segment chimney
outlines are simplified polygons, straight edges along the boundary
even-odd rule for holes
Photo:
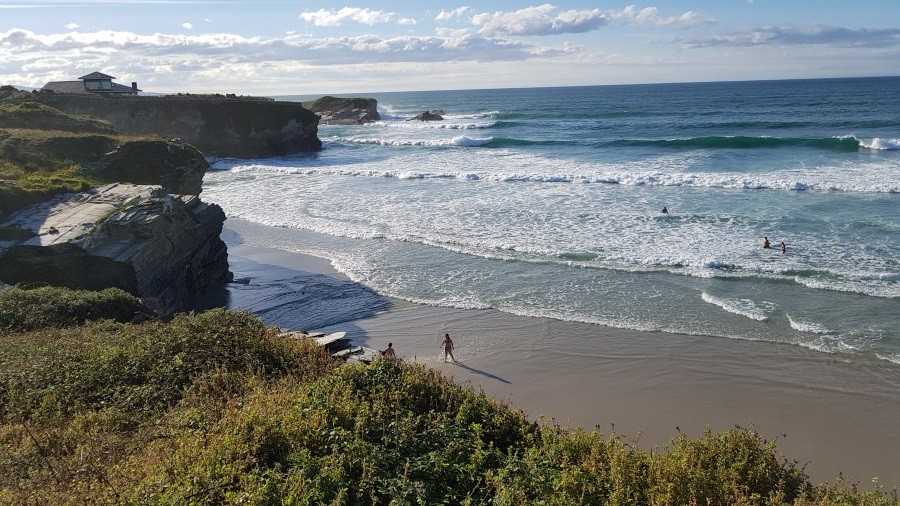
[[[137,82],[133,82],[132,81],[131,86],[134,91],[138,91],[138,89]]]

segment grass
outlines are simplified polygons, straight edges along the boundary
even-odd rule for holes
[[[115,133],[115,129],[107,123],[87,116],[68,115],[52,107],[32,101],[24,100],[10,101],[0,101],[0,127],[9,128],[15,128],[68,131],[86,133]]]
[[[103,321],[76,327],[43,329],[7,335],[0,340],[0,445],[0,502],[27,504],[566,504],[696,504],[899,505],[898,498],[876,490],[861,494],[845,482],[815,488],[798,465],[784,458],[773,443],[744,428],[690,439],[680,434],[668,447],[647,452],[622,441],[620,437],[532,422],[523,415],[468,388],[460,387],[427,367],[382,361],[367,365],[338,366],[323,350],[303,340],[281,337],[250,314],[215,309],[207,313],[180,315],[169,323],[126,324]]]

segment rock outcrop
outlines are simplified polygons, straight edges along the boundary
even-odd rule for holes
[[[0,283],[40,283],[86,289],[98,289],[115,286],[141,297],[146,304],[164,316],[186,309],[190,298],[230,280],[226,247],[219,237],[226,216],[218,206],[202,203],[196,195],[169,194],[160,186],[124,184],[112,184],[81,193],[60,195],[42,203],[16,212],[0,224],[1,229],[31,231],[13,239],[9,233],[0,242]]]
[[[102,180],[111,180],[139,184],[153,184],[160,185],[169,193],[195,195],[201,193],[203,176],[209,165],[204,155],[192,146],[178,140],[171,141],[153,140],[138,140],[126,142],[114,150],[106,153],[95,162],[85,166],[84,172],[89,175],[96,175]]]
[[[318,114],[322,124],[343,125],[364,124],[380,120],[380,115],[377,110],[377,101],[373,98],[342,98],[330,96],[325,96],[313,101],[303,103],[304,107]]]
[[[103,183],[120,182],[161,185],[171,193],[186,194],[200,194],[203,175],[209,166],[204,155],[192,146],[180,141],[148,138],[135,140],[117,135],[86,134],[58,131],[14,130],[12,134],[0,129],[0,167],[5,163],[30,173],[30,183],[17,184],[13,179],[0,179],[0,217],[13,210],[40,202],[61,191],[72,190],[84,190]]]
[[[70,115],[90,116],[104,121],[121,134],[134,136],[156,134],[169,138],[177,138],[189,143],[208,156],[248,158],[261,158],[322,149],[317,134],[319,117],[296,102],[285,102],[255,97],[234,97],[211,95],[172,95],[156,97],[136,96],[115,96],[43,92],[31,94],[28,100],[39,102]]]
[[[425,111],[409,119],[408,121],[440,121],[445,120],[438,111]]]

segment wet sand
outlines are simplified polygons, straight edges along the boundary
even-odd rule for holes
[[[263,247],[247,246],[235,232],[226,233],[232,269],[240,283],[231,284],[226,291],[206,303],[253,310],[269,323],[292,329],[346,331],[355,343],[382,349],[391,341],[402,358],[427,364],[532,416],[552,418],[561,425],[597,427],[606,434],[614,430],[645,449],[664,444],[680,430],[693,437],[708,427],[718,430],[751,425],[767,438],[779,437],[779,449],[790,459],[803,463],[814,482],[833,481],[840,473],[867,488],[875,475],[883,485],[900,487],[900,367],[825,354],[795,346],[719,338],[624,330],[602,326],[512,315],[493,310],[465,310],[425,306],[383,297],[339,274],[325,259]],[[439,361],[443,333],[449,332],[456,346],[456,365]]]

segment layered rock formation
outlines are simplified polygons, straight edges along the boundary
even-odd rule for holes
[[[320,150],[321,142],[316,135],[319,117],[296,102],[281,102],[263,98],[196,95],[175,95],[156,97],[134,96],[112,96],[85,94],[61,94],[44,92],[32,94],[27,100],[34,100],[70,115],[86,115],[105,121],[121,134],[128,135],[156,134],[171,138],[177,138],[189,143],[208,156],[248,158],[259,158],[284,155],[300,152]]]
[[[225,217],[219,206],[202,203],[196,195],[169,194],[160,186],[124,184],[112,184],[81,193],[64,194],[37,205],[18,211],[0,223],[0,229],[25,231],[19,238],[0,240],[0,281],[10,284],[35,282],[81,289],[99,289],[115,286],[141,297],[146,304],[164,316],[185,309],[191,297],[230,280],[226,247],[219,237]]]
[[[325,96],[316,100],[303,103],[305,107],[319,115],[323,124],[344,125],[362,124],[380,120],[380,115],[377,110],[377,101],[373,98],[342,98],[330,96]]]

